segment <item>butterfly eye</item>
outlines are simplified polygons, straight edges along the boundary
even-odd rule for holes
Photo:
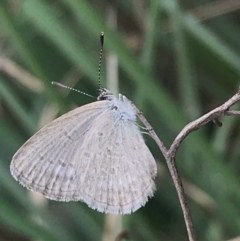
[[[115,97],[113,95],[108,89],[104,88],[100,88],[99,91],[100,93],[98,97],[97,96],[97,100],[111,100]]]

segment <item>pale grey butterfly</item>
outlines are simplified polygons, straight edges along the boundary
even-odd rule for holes
[[[147,202],[149,197],[153,196],[155,189],[154,179],[156,175],[157,171],[156,163],[151,153],[145,143],[140,130],[136,122],[137,114],[130,101],[124,96],[120,94],[118,99],[108,90],[104,88],[100,88],[100,93],[97,101],[77,108],[63,115],[44,127],[28,140],[16,153],[13,157],[10,167],[11,174],[21,184],[31,190],[41,193],[46,197],[53,200],[62,201],[83,201],[90,207],[104,213],[123,214],[128,214],[137,210]]]

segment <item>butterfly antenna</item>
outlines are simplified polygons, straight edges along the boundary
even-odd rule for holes
[[[69,87],[58,82],[52,81],[51,84],[64,88],[75,91],[89,97],[96,98],[96,97],[81,91],[74,88]]]
[[[100,37],[100,42],[101,46],[99,59],[98,74],[98,79],[99,91],[101,88],[101,77],[100,79],[101,75],[101,71],[102,57],[103,53],[104,37],[104,32],[101,32]]]

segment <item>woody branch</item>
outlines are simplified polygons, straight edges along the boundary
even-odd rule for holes
[[[192,132],[197,130],[204,125],[211,121],[213,121],[220,117],[225,116],[240,116],[240,111],[229,110],[231,106],[240,101],[240,89],[238,89],[237,93],[234,95],[227,101],[222,105],[216,108],[197,119],[191,122],[184,127],[177,136],[174,140],[172,144],[168,150],[162,141],[158,137],[153,129],[144,116],[137,108],[133,103],[133,106],[137,112],[139,118],[148,130],[150,135],[155,141],[162,153],[165,158],[172,178],[178,195],[183,213],[188,235],[189,241],[197,241],[194,228],[191,216],[183,186],[176,164],[176,154],[179,147],[185,138]]]

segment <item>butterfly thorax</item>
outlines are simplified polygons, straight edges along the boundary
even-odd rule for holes
[[[120,94],[119,95],[119,99],[116,98],[116,100],[118,104],[120,113],[121,113],[121,119],[123,120],[136,122],[136,112],[133,107],[131,103],[124,95]]]
[[[119,93],[119,98],[117,98],[113,95],[114,94],[107,89],[102,87],[99,90],[100,93],[97,99],[100,101],[106,100],[111,101],[111,109],[118,112],[120,116],[120,119],[124,121],[136,121],[136,113],[131,103],[124,95],[120,94]]]

